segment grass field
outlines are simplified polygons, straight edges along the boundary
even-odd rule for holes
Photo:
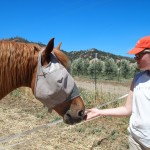
[[[54,121],[61,119],[58,114],[53,111],[51,114],[47,112],[47,108],[46,108],[38,101],[34,97],[31,92],[29,88],[21,88],[14,91],[8,95],[0,101],[0,138],[0,150],[127,150],[128,148],[127,136],[128,118],[102,117],[86,122],[70,126],[63,123],[59,123],[55,125],[48,127],[42,128],[34,132],[29,133],[24,131],[31,130]],[[107,82],[98,81],[96,87],[96,92],[94,82],[86,79],[75,78],[77,86],[78,86],[87,108],[99,106],[111,100],[113,100],[123,95],[128,93],[129,87],[129,82],[124,82],[120,83],[107,81]],[[125,99],[122,99],[122,101],[113,103],[106,107],[116,107],[124,103]],[[20,136],[23,132],[27,133],[21,136]],[[12,135],[15,135],[14,139]]]

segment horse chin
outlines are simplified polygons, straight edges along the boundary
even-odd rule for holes
[[[83,119],[79,119],[73,120],[75,119],[69,119],[67,118],[66,120],[65,116],[63,119],[64,123],[71,125],[73,125],[81,122],[82,120]]]

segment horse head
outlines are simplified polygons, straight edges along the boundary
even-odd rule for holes
[[[84,120],[85,114],[85,106],[83,101],[80,95],[77,87],[72,77],[67,70],[68,66],[68,58],[60,49],[61,43],[56,47],[54,49],[54,38],[49,41],[49,42],[47,46],[41,51],[35,51],[35,55],[34,62],[35,64],[31,87],[34,94],[36,98],[49,108],[49,112],[53,109],[61,116],[62,116],[65,123],[70,124],[78,123]]]

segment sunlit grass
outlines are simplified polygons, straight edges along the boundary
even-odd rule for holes
[[[39,146],[47,147],[52,146],[55,150],[66,149],[70,149],[74,150],[78,149],[85,150],[127,150],[128,148],[127,136],[128,118],[122,118],[108,117],[100,117],[94,120],[77,125],[74,126],[70,126],[63,123],[54,126],[37,132],[37,133],[33,134],[28,137],[29,145],[26,145],[25,149],[35,149]],[[2,110],[1,116],[5,115],[3,121],[4,123],[1,122],[1,128],[4,130],[5,134],[19,133],[20,130],[25,131],[33,128],[40,125],[46,124],[50,122],[54,122],[62,118],[54,111],[50,114],[44,106],[40,102],[36,100],[32,94],[32,92],[25,88],[21,88],[14,91],[9,95],[9,100],[7,97],[5,101],[6,102],[2,102],[3,112]],[[85,88],[79,86],[79,90],[84,101],[86,108],[99,107],[103,104],[116,99],[121,96],[122,96],[116,87],[120,84],[116,83],[112,83],[111,86],[115,84],[114,88],[110,88],[106,91],[104,91],[103,87],[97,88],[97,90],[92,90],[90,91]],[[102,109],[120,106],[125,102],[125,98],[120,101],[117,101],[105,106],[100,108]],[[21,144],[19,148],[24,150]],[[10,122],[4,122],[8,120]],[[3,130],[1,134],[3,136]],[[19,144],[19,139],[17,139],[17,140]],[[4,112],[7,110],[7,113]],[[25,139],[26,142],[26,136]]]

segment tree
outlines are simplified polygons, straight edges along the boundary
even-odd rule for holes
[[[88,73],[87,69],[89,65],[89,60],[87,59],[83,59],[79,58],[75,60],[74,60],[71,65],[71,68],[72,74],[79,75],[77,76],[82,75],[87,75]]]
[[[115,59],[109,58],[105,60],[105,70],[104,71],[108,78],[109,79],[114,79],[112,78],[116,76],[118,71],[118,67],[114,60]]]
[[[80,63],[81,67],[82,75],[88,75],[88,68],[90,64],[89,61],[89,59],[82,59]]]
[[[81,58],[74,60],[71,64],[71,73],[79,76],[79,75],[81,72],[81,68],[80,61],[81,63]]]
[[[133,76],[134,78],[135,73],[139,72],[140,71],[138,67],[137,68],[137,63],[132,63],[130,66],[130,70],[131,74],[130,72],[132,78]]]
[[[88,74],[93,76],[96,75],[97,76],[101,74],[104,68],[104,63],[98,59],[96,58],[95,58],[91,60],[88,68]]]
[[[121,73],[124,78],[127,79],[127,77],[129,77],[131,72],[130,67],[130,62],[128,60],[124,59],[123,58],[121,65]]]

